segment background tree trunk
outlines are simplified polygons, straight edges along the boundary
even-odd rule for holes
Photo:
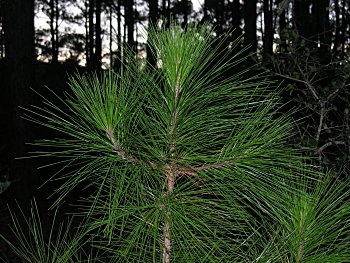
[[[111,69],[113,66],[113,51],[112,47],[113,43],[113,10],[113,0],[109,0],[109,62]]]
[[[27,208],[32,197],[34,188],[36,189],[36,175],[33,163],[33,160],[15,160],[15,158],[25,156],[28,148],[24,145],[32,140],[31,129],[29,123],[21,118],[22,114],[20,107],[27,107],[32,103],[30,87],[34,86],[34,4],[34,0],[7,0],[5,3],[5,29],[6,51],[6,71],[7,80],[3,94],[6,99],[8,111],[7,122],[7,151],[9,159],[10,173],[10,180],[14,182],[10,190],[15,194],[13,198],[17,198],[22,208]]]
[[[102,48],[101,29],[101,0],[100,2],[99,0],[95,2],[96,6],[95,13],[96,20],[95,27],[95,51],[94,55],[95,59],[94,58],[95,65],[95,69],[97,70],[101,70],[102,62]]]
[[[329,0],[313,0],[312,7],[312,23],[313,29],[311,39],[315,42],[315,46],[319,49],[319,54],[320,54],[319,58],[321,59],[323,64],[328,64],[331,59],[330,53],[331,49],[330,45],[331,43],[331,39],[329,19]]]
[[[239,0],[234,0],[232,4],[232,24],[235,30],[233,34],[233,39],[235,39],[241,36],[242,32],[241,27],[240,29],[241,23],[241,11],[240,9],[241,5]]]
[[[202,20],[207,21],[208,21],[208,0],[204,0],[203,9],[204,19]]]
[[[310,0],[294,0],[294,5],[293,10],[294,14],[294,25],[296,29],[300,35],[301,36],[307,39],[309,39],[310,35],[310,10],[309,12],[310,6]]]
[[[342,17],[342,21],[341,32],[342,30],[341,39],[341,57],[344,58],[346,47],[346,31],[348,23],[347,24],[346,13],[347,15],[346,8],[346,0],[342,0],[342,12],[341,10]]]
[[[182,0],[183,10],[184,17],[184,21],[183,22],[185,27],[188,23],[189,13],[189,4],[190,4],[188,0]]]
[[[126,15],[125,13],[126,18],[127,32],[127,38],[128,44],[133,50],[137,50],[135,49],[134,30],[134,9],[133,11],[134,4],[134,0],[129,0],[127,1],[126,2],[126,7],[125,5],[126,11]]]
[[[89,0],[84,0],[84,5],[85,9],[84,12],[85,24],[84,22],[85,28],[85,49],[86,63],[86,67],[88,68],[90,64],[90,59],[89,54],[90,50],[89,43],[90,39],[89,32],[90,28],[89,27],[89,13],[90,15],[89,8]]]
[[[273,53],[273,27],[272,4],[272,0],[264,0],[263,4],[264,20],[264,29],[263,50],[263,60],[264,62],[268,61],[269,57],[271,57]]]
[[[284,35],[284,30],[285,30],[287,25],[286,18],[286,10],[288,10],[288,7],[280,11],[279,16],[279,25],[278,30],[281,43],[280,44],[280,52],[285,52],[286,50],[287,44],[286,39]],[[277,3],[277,4],[281,4],[283,0],[278,0]]]
[[[53,64],[57,64],[58,62],[58,42],[57,44],[58,37],[57,39],[58,31],[58,10],[57,0],[50,0],[49,5],[50,3],[50,22],[51,44],[52,62]]]
[[[339,46],[340,40],[340,14],[339,1],[337,0],[334,1],[335,5],[334,7],[335,15],[335,29],[334,31],[335,33],[333,45],[333,52],[336,53]]]
[[[122,51],[122,37],[121,20],[121,0],[118,0],[117,3],[117,29],[118,33],[117,40],[118,47],[117,54],[117,61],[116,68],[117,70],[121,68],[122,62],[123,61],[122,56],[123,56]]]
[[[246,45],[250,45],[249,51],[254,52],[258,51],[257,50],[257,35],[256,16],[257,16],[256,12],[256,8],[257,0],[250,0],[244,2],[244,31],[244,44]]]
[[[156,25],[156,24],[158,17],[158,1],[156,0],[149,0],[149,24],[152,25]],[[147,58],[149,62],[152,66],[156,66],[156,59],[154,55],[154,53],[153,55],[149,46],[149,41],[147,41]]]
[[[88,49],[89,51],[87,57],[87,66],[89,70],[93,70],[95,64],[94,59],[94,31],[95,33],[94,26],[94,11],[95,1],[93,0],[89,0],[89,8],[88,12],[89,24],[89,38]]]

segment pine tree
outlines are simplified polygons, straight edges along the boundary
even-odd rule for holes
[[[100,253],[93,255],[95,262],[324,262],[340,262],[349,256],[349,207],[346,183],[335,183],[335,176],[323,176],[302,166],[303,158],[288,145],[291,129],[289,114],[281,114],[277,88],[264,74],[246,78],[247,70],[236,73],[232,70],[242,61],[240,54],[220,50],[207,25],[202,26],[192,25],[184,29],[174,24],[168,29],[152,29],[149,33],[149,42],[157,62],[157,67],[142,65],[130,55],[121,74],[107,72],[100,78],[96,75],[74,76],[69,82],[74,94],[61,101],[66,108],[59,107],[47,100],[43,109],[36,107],[28,112],[27,118],[65,134],[66,138],[42,141],[39,145],[48,148],[47,155],[68,159],[66,166],[71,171],[60,176],[63,181],[56,204],[61,203],[67,194],[80,184],[86,181],[94,191],[77,214],[87,217],[77,235],[71,241],[59,242],[59,247],[41,245],[45,249],[33,251],[33,245],[12,246],[28,262],[80,262],[72,256],[84,245],[91,243]],[[39,231],[34,231],[35,244],[42,244]],[[23,240],[21,232],[16,227],[14,235]],[[37,219],[31,229],[41,229]],[[54,153],[52,149],[64,149]]]

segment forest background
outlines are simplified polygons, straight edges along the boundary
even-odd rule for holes
[[[48,178],[40,176],[48,170],[37,170],[38,166],[46,164],[48,160],[27,159],[17,160],[16,157],[25,156],[34,148],[27,144],[39,138],[56,137],[52,132],[23,120],[21,107],[38,104],[41,99],[31,89],[47,96],[45,85],[59,95],[69,90],[66,84],[68,75],[77,72],[101,71],[111,69],[119,71],[125,63],[125,45],[130,46],[141,62],[147,59],[152,65],[156,63],[155,58],[151,56],[144,35],[149,24],[163,23],[168,27],[171,20],[182,24],[207,22],[214,27],[213,39],[229,33],[226,49],[234,39],[240,38],[239,48],[248,47],[243,65],[247,67],[254,65],[249,74],[254,75],[258,72],[266,71],[284,87],[283,98],[286,105],[282,110],[288,111],[292,106],[299,109],[295,114],[295,135],[292,145],[303,150],[305,155],[312,157],[310,164],[320,169],[333,169],[347,177],[350,152],[349,85],[350,2],[346,0],[207,0],[194,4],[189,0],[145,0],[0,0],[0,85],[1,89],[0,104],[0,182],[6,186],[6,191],[0,192],[0,208],[16,199],[25,208],[34,194],[43,206],[51,188],[36,190]]]

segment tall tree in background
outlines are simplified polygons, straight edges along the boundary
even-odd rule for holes
[[[4,58],[5,54],[5,47],[4,30],[3,26],[4,27],[3,23],[4,17],[4,5],[3,1],[5,0],[0,0],[0,59]]]
[[[345,53],[346,47],[346,34],[349,24],[349,17],[347,14],[346,10],[349,10],[349,5],[346,0],[342,0],[342,8],[341,12],[342,18],[342,24],[341,29],[342,33],[341,38],[341,55],[343,58]]]
[[[272,9],[273,5],[272,0],[264,0],[263,3],[264,24],[263,47],[263,61],[266,61],[272,56],[273,52],[273,24],[273,13]]]
[[[208,11],[209,13],[208,6],[208,0],[204,0],[203,7],[204,21],[208,21]]]
[[[214,0],[205,0],[203,10],[204,8],[204,20],[207,21],[211,21],[211,22],[215,27],[215,32],[217,36],[220,36],[223,32],[224,24],[226,24],[224,8],[225,2],[224,0],[218,0],[220,1]]]
[[[158,1],[156,0],[148,0],[149,8],[149,25],[153,25],[153,27],[156,23],[158,18]],[[147,40],[147,58],[150,64],[150,65],[155,66],[156,64],[156,59],[154,55],[151,51],[149,43],[149,40]]]
[[[331,40],[332,42],[331,35],[329,17],[329,0],[313,0],[312,5],[312,25],[313,27],[311,39],[316,43],[319,48],[320,58],[324,64],[330,63]]]
[[[284,0],[277,0],[277,2],[276,2],[278,6],[277,12],[279,25],[278,30],[277,28],[279,35],[280,39],[280,43],[279,48],[280,46],[280,52],[286,49],[286,40],[284,32],[287,26],[286,14],[286,10],[288,10],[289,1],[287,2]]]
[[[29,201],[32,194],[30,190],[35,188],[34,181],[34,176],[33,161],[21,160],[15,160],[15,158],[24,156],[27,150],[24,144],[31,141],[31,134],[29,126],[21,117],[21,111],[19,106],[24,107],[31,105],[30,87],[34,85],[34,0],[8,0],[4,2],[5,19],[6,61],[6,71],[7,81],[2,94],[6,98],[8,113],[6,122],[8,130],[8,138],[7,136],[8,147],[7,151],[9,159],[10,169],[10,179],[17,182],[13,186],[13,191],[21,194],[17,196],[21,204]]]
[[[134,29],[135,22],[134,11],[134,0],[127,0],[125,4],[125,17],[127,28],[127,42],[130,47],[134,50],[136,50],[135,48]]]
[[[334,26],[335,24],[334,33],[333,51],[334,53],[338,53],[338,48],[340,44],[340,34],[341,30],[340,23],[340,11],[339,2],[340,1],[336,0],[334,2],[334,6],[335,18],[334,16],[335,21]]]
[[[256,52],[257,50],[257,29],[256,20],[257,14],[256,10],[257,0],[248,0],[244,1],[244,44],[250,46],[249,50],[252,52]]]
[[[117,9],[116,7],[117,13],[117,46],[118,44],[117,54],[116,69],[118,69],[121,67],[122,63],[122,35],[121,18],[122,18],[121,11],[122,0],[117,0]]]
[[[50,11],[50,27],[51,39],[52,59],[52,63],[58,63],[58,54],[59,52],[58,47],[59,49],[58,40],[58,18],[59,20],[58,0],[51,0],[49,1]]]
[[[310,8],[311,0],[295,0],[294,2],[293,11],[294,25],[299,35],[306,39],[309,39],[311,33],[310,32],[311,19],[310,18]]]
[[[225,7],[225,0],[218,0],[216,4],[216,24],[217,30],[216,30],[218,34],[219,35],[223,34],[224,30],[225,18],[225,11],[224,13]]]
[[[109,57],[110,67],[113,67],[113,47],[112,49],[113,41],[113,29],[114,31],[113,24],[113,15],[114,11],[113,6],[113,0],[109,0],[108,4],[109,16]]]
[[[62,0],[36,0],[35,3],[37,12],[41,12],[45,14],[48,18],[48,22],[49,28],[37,29],[37,42],[40,43],[38,46],[41,50],[41,54],[45,54],[45,57],[50,57],[51,63],[56,64],[58,63],[59,50],[60,46],[59,29],[59,25],[61,21],[63,15],[65,15],[65,7],[66,1]]]
[[[183,0],[175,2],[175,6],[177,7],[177,12],[175,12],[183,15],[183,26],[187,25],[192,5],[192,3],[188,0]],[[175,9],[176,11],[176,8]]]
[[[88,14],[89,24],[88,22],[89,27],[88,34],[89,32],[88,43],[87,66],[89,70],[100,70],[101,68],[102,43],[101,40],[101,2],[98,0],[89,0],[89,9]]]
[[[162,0],[162,3],[160,12],[160,16],[164,19],[166,28],[167,27],[169,27],[170,23],[170,18],[171,14],[170,9],[171,4],[171,0]]]
[[[88,3],[88,40],[89,40],[87,44],[88,48],[87,58],[87,65],[88,69],[92,70],[94,67],[94,42],[94,0],[89,0]]]
[[[241,36],[242,32],[241,27],[241,5],[239,0],[233,0],[232,5],[231,3],[232,17],[232,25],[235,30],[233,34],[233,38],[235,39]]]
[[[95,3],[96,7],[95,12],[95,37],[95,51],[94,56],[95,68],[96,70],[100,70],[101,69],[102,61],[102,48],[101,29],[101,0],[97,0]]]

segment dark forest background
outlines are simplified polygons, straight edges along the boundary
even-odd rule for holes
[[[207,23],[215,28],[213,37],[217,38],[226,33],[230,34],[225,48],[229,47],[233,40],[240,38],[239,48],[248,47],[243,66],[257,65],[251,69],[251,75],[265,70],[284,87],[283,99],[288,105],[282,111],[296,106],[300,110],[295,113],[296,124],[295,135],[292,144],[303,150],[304,154],[311,157],[310,164],[322,169],[335,169],[346,177],[350,151],[350,97],[349,90],[350,0],[203,0],[198,11],[194,11],[192,1],[186,0],[0,0],[0,180],[4,190],[0,192],[1,208],[15,199],[26,208],[33,195],[46,200],[54,187],[37,190],[38,186],[49,178],[54,172],[49,169],[37,170],[38,166],[46,164],[51,160],[25,159],[17,160],[16,157],[29,156],[28,152],[35,150],[29,143],[40,138],[51,138],[57,136],[47,130],[25,121],[21,107],[40,105],[41,97],[35,94],[31,89],[49,97],[45,85],[60,95],[69,89],[66,84],[68,75],[77,72],[102,71],[111,68],[118,72],[125,63],[125,47],[130,46],[141,62],[146,59],[152,64],[157,63],[148,50],[147,41],[141,37],[149,23],[161,23],[168,27],[171,20],[176,21],[184,26],[190,22]],[[33,24],[41,15],[46,17],[47,27]]]

